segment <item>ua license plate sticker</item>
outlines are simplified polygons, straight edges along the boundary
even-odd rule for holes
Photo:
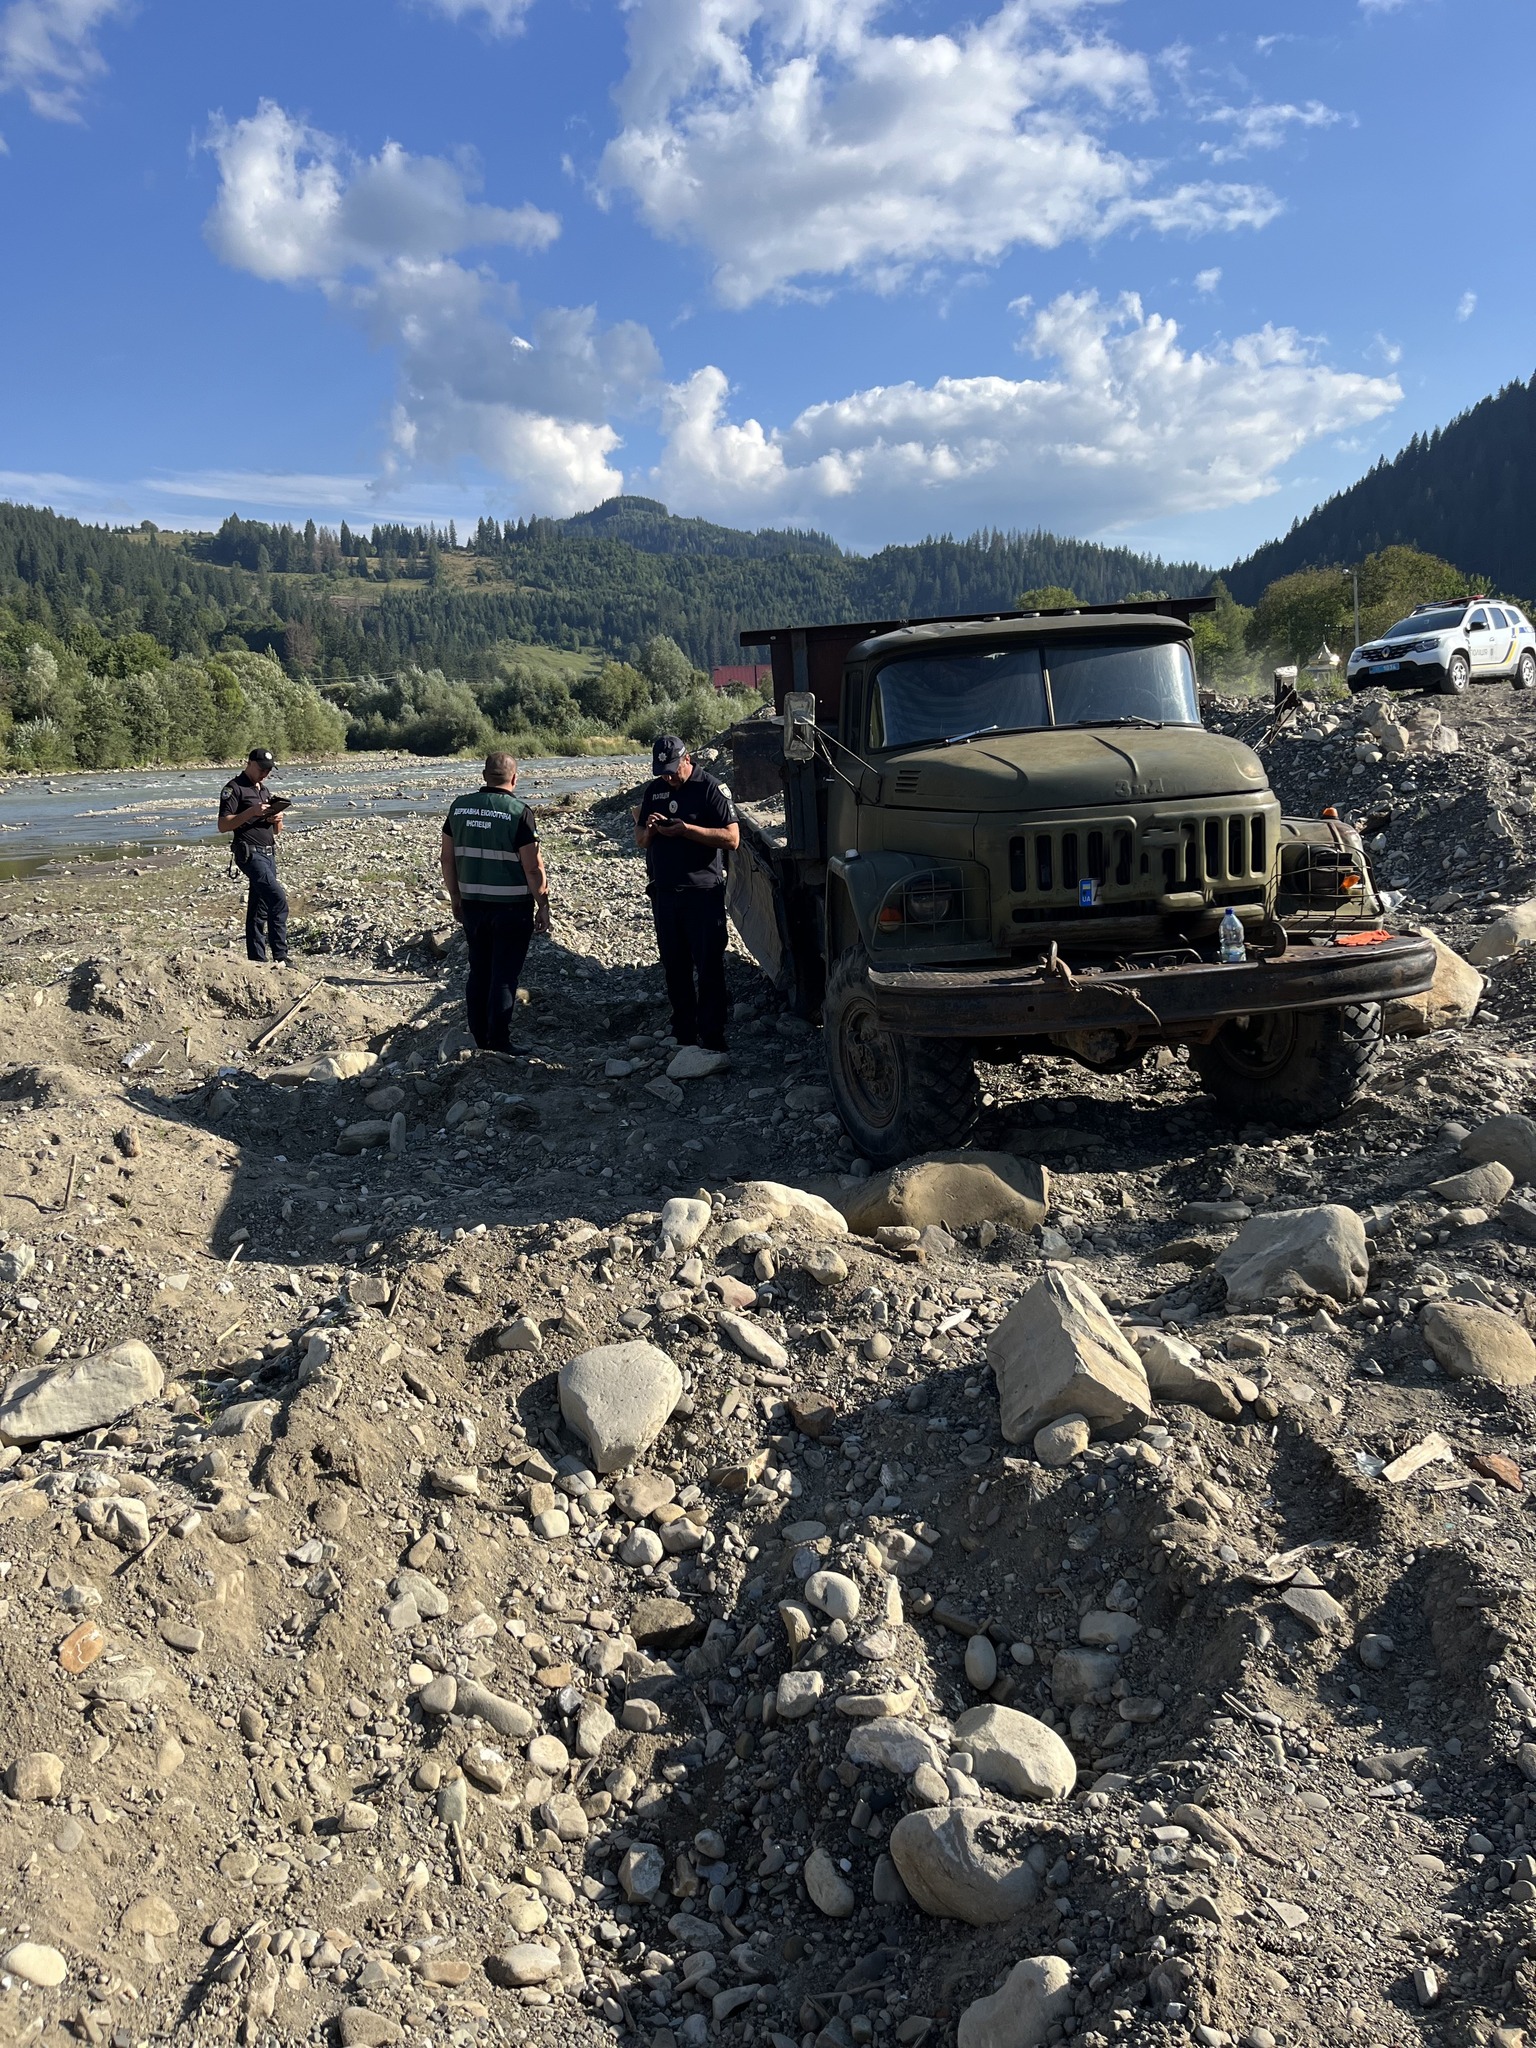
[[[1402,666],[1401,662],[1394,661],[1372,664],[1368,673],[1377,674],[1399,671]]]

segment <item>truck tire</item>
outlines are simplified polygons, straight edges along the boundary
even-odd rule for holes
[[[1469,657],[1458,649],[1450,656],[1444,676],[1439,686],[1440,693],[1455,696],[1465,693],[1471,680],[1471,669]]]
[[[840,955],[828,978],[822,1009],[822,1030],[830,1083],[840,1117],[857,1151],[877,1166],[890,1166],[916,1154],[955,1147],[971,1132],[980,1111],[980,1088],[970,1050],[958,1042],[899,1037],[887,1031],[877,1018],[867,985],[868,957],[860,944]]]
[[[1228,1022],[1209,1045],[1191,1048],[1191,1060],[1222,1111],[1235,1119],[1304,1128],[1335,1119],[1353,1105],[1382,1040],[1382,1010],[1378,1004],[1358,1004],[1333,1009],[1276,1013]]]

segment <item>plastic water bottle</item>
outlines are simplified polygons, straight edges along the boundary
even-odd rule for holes
[[[1218,957],[1221,964],[1230,965],[1244,964],[1246,960],[1245,934],[1243,924],[1232,907],[1228,905],[1221,920],[1218,935]]]

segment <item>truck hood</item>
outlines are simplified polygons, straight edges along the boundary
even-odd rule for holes
[[[1256,754],[1241,742],[1188,725],[1157,730],[1126,727],[1041,730],[939,747],[910,749],[892,757],[882,768],[883,807],[980,813],[1085,809],[1136,801],[1261,794],[1267,787],[1266,773]]]

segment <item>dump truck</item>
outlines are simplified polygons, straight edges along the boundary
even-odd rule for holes
[[[1056,1055],[1102,1073],[1135,1071],[1154,1048],[1183,1046],[1221,1110],[1238,1119],[1305,1127],[1340,1115],[1358,1095],[1381,1039],[1383,1002],[1427,990],[1437,962],[1426,937],[1387,929],[1359,833],[1337,818],[1284,819],[1256,749],[1202,725],[1190,617],[1210,600],[1184,600],[743,631],[742,646],[770,650],[774,711],[732,730],[728,753],[742,829],[728,884],[729,914],[744,943],[800,1016],[819,1021],[835,1107],[856,1150],[877,1166],[963,1143],[980,1113],[978,1066]]]

